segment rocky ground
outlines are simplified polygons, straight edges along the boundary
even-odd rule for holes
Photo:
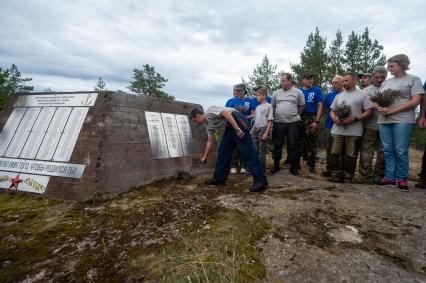
[[[331,184],[316,176],[305,173],[300,177],[291,176],[285,169],[269,178],[270,188],[262,193],[249,193],[250,175],[233,175],[227,185],[222,187],[204,187],[203,182],[207,175],[191,178],[184,174],[180,178],[162,181],[127,193],[110,200],[99,200],[83,203],[49,200],[41,197],[7,192],[0,195],[0,282],[7,282],[139,281],[156,282],[345,282],[426,282],[426,194],[424,190],[399,191],[394,187],[382,187],[353,184]]]

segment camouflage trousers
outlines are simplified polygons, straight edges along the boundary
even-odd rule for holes
[[[263,127],[261,128],[253,128],[253,132],[252,137],[254,145],[255,148],[258,154],[260,160],[263,165],[264,168],[266,168],[266,157],[268,149],[268,143],[269,137],[267,140],[263,140],[262,137],[265,132],[266,128],[267,127]]]
[[[357,162],[357,159],[362,138],[357,136],[347,136],[332,134],[333,139],[330,157],[330,162],[329,166],[333,177],[343,178],[348,180],[352,180],[354,176]]]
[[[303,159],[307,162],[309,166],[315,166],[315,162],[317,153],[317,149],[318,131],[312,133],[310,126],[315,119],[315,115],[304,114],[306,115],[301,115],[301,121],[300,125],[298,138],[299,150],[299,156],[303,157]]]
[[[362,177],[367,178],[371,178],[373,177],[378,178],[382,178],[385,174],[385,164],[382,145],[380,137],[379,130],[375,129],[364,128],[361,149],[360,154],[359,171]],[[373,158],[375,152],[377,152],[375,165],[373,170]]]

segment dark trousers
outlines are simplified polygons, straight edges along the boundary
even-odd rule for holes
[[[329,128],[325,128],[324,131],[325,131],[324,140],[324,147],[326,150],[326,171],[328,172],[332,171],[330,169],[330,158],[332,145],[333,139],[332,141],[331,129]]]
[[[299,134],[299,148],[300,154],[309,166],[315,166],[317,151],[318,131],[312,132],[310,126],[316,118],[316,114],[310,113],[303,113],[301,116],[301,120]]]
[[[277,168],[282,157],[282,151],[285,141],[287,141],[288,157],[291,167],[294,168],[298,165],[299,156],[298,149],[298,133],[299,121],[295,122],[289,123],[274,122],[272,138],[273,144],[274,145],[273,152],[274,166]]]
[[[240,154],[241,161],[247,166],[253,176],[253,183],[267,183],[267,179],[265,175],[263,166],[257,154],[253,144],[253,141],[249,132],[248,124],[244,116],[238,113],[233,114],[239,127],[243,130],[245,134],[244,138],[240,139],[233,128],[228,125],[225,130],[219,147],[217,161],[213,178],[217,181],[226,181],[228,178],[231,162],[233,151],[237,148]]]
[[[422,165],[421,170],[420,177],[422,181],[426,181],[426,144],[425,142],[425,147],[422,160]]]

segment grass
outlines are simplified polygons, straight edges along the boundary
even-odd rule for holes
[[[173,180],[168,182],[154,184],[146,188],[127,193],[100,204],[79,203],[48,199],[32,195],[6,192],[0,195],[0,282],[14,282],[34,278],[38,274],[44,274],[40,281],[115,281],[188,282],[261,282],[266,274],[260,260],[256,244],[270,229],[270,225],[259,218],[238,211],[222,208],[212,201],[217,193],[209,191],[186,190]]]

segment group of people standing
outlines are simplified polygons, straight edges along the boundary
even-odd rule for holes
[[[332,90],[324,97],[322,89],[313,85],[315,74],[305,73],[302,78],[302,86],[297,89],[291,73],[282,73],[280,80],[281,88],[273,93],[272,98],[267,95],[267,90],[261,86],[255,89],[257,96],[253,99],[246,97],[246,88],[244,84],[236,84],[233,89],[234,97],[228,100],[225,107],[212,106],[205,113],[198,109],[193,109],[190,114],[192,120],[199,124],[206,123],[209,138],[201,161],[205,161],[214,143],[215,132],[224,132],[220,135],[217,164],[213,178],[207,184],[220,185],[225,183],[231,170],[247,169],[253,174],[254,182],[251,191],[263,191],[268,185],[265,174],[268,143],[272,143],[273,174],[281,169],[282,152],[285,144],[287,149],[287,158],[285,162],[293,175],[299,175],[302,157],[311,173],[315,172],[319,126],[322,115],[326,112],[324,143],[327,159],[326,171],[321,174],[333,182],[353,182],[358,159],[360,155],[359,170],[360,176],[356,176],[356,181],[368,184],[385,185],[395,185],[402,190],[408,190],[408,153],[413,126],[416,122],[415,107],[421,103],[421,111],[418,123],[420,127],[426,127],[425,107],[426,103],[425,88],[418,77],[407,73],[410,62],[406,55],[398,54],[388,59],[386,68],[376,67],[371,74],[354,74],[349,72],[334,77],[331,82]],[[373,102],[372,98],[384,93],[394,95],[387,106]],[[426,188],[426,154],[424,154],[421,175],[421,182],[415,187]],[[357,86],[357,78],[361,83],[361,90]],[[376,162],[373,168],[373,156],[376,155]],[[386,80],[388,71],[393,76]]]

